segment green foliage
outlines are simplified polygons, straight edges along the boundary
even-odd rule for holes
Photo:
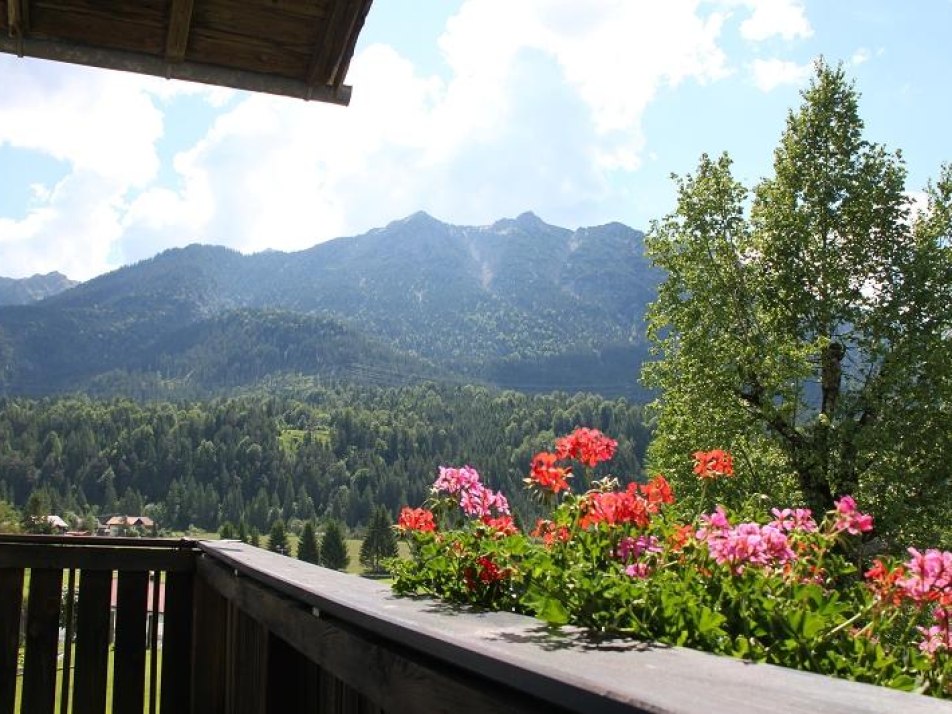
[[[276,519],[273,523],[269,533],[268,542],[268,550],[283,555],[290,555],[289,543],[284,521],[280,519]]]
[[[820,62],[800,109],[791,113],[774,157],[774,175],[760,182],[751,194],[731,176],[729,157],[702,157],[696,173],[678,180],[678,210],[654,226],[646,242],[649,255],[668,275],[649,311],[649,335],[662,359],[644,367],[645,383],[657,390],[657,436],[649,451],[652,466],[670,475],[683,495],[695,490],[687,458],[693,448],[730,448],[738,458],[738,475],[730,502],[737,505],[754,493],[768,494],[772,500],[805,503],[819,513],[829,509],[837,495],[853,494],[871,507],[884,534],[892,543],[949,544],[947,524],[952,501],[947,465],[952,423],[952,284],[947,277],[952,273],[952,168],[944,167],[940,181],[928,189],[928,208],[917,213],[905,193],[902,157],[864,139],[857,92],[839,69]]]
[[[314,564],[319,564],[320,560],[320,551],[314,527],[312,521],[307,521],[305,524],[298,542],[297,559]]]
[[[22,517],[18,510],[10,503],[0,499],[0,533],[15,533],[20,532],[22,525]]]
[[[351,561],[347,551],[347,547],[340,524],[334,520],[329,520],[325,525],[320,547],[320,564],[327,568],[344,571]]]
[[[368,571],[375,574],[387,572],[383,562],[387,559],[398,557],[398,542],[392,526],[392,518],[385,507],[377,507],[374,512],[359,552],[359,562]]]
[[[215,532],[226,521],[266,534],[277,517],[288,523],[335,518],[351,529],[367,526],[377,505],[394,514],[403,502],[423,500],[429,486],[429,474],[442,463],[479,462],[492,469],[495,489],[519,482],[539,444],[539,434],[564,429],[575,421],[615,432],[620,440],[618,461],[628,473],[639,473],[650,434],[639,406],[585,394],[528,395],[482,388],[427,384],[396,389],[328,385],[274,395],[260,394],[202,402],[135,402],[124,398],[106,401],[77,398],[38,400],[0,398],[0,496],[22,509],[33,490],[40,490],[49,503],[43,515],[96,512],[102,520],[119,512],[121,502],[155,519],[161,529],[183,531],[191,526]],[[538,505],[522,498],[514,505],[529,519]],[[294,448],[288,448],[286,433],[294,432]]]
[[[237,533],[233,523],[226,521],[219,527],[219,537],[223,540],[233,540],[237,539]]]

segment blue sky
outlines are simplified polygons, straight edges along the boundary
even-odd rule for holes
[[[952,157],[949,29],[952,25],[952,0],[560,0],[430,0],[411,4],[377,0],[370,13],[347,78],[355,92],[348,108],[0,55],[0,276],[19,277],[56,270],[82,280],[173,247],[198,242],[227,245],[245,252],[302,249],[337,236],[355,235],[423,209],[445,222],[478,226],[531,209],[548,222],[572,228],[618,221],[643,229],[673,208],[672,174],[692,171],[701,152],[730,152],[739,178],[750,185],[770,172],[771,153],[818,55],[844,64],[862,95],[860,106],[869,139],[904,151],[912,196]]]

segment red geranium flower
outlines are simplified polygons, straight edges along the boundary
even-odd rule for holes
[[[732,456],[729,452],[718,449],[706,452],[698,451],[693,454],[695,461],[694,472],[700,479],[714,479],[720,476],[733,476],[734,473]]]
[[[673,492],[669,483],[660,473],[647,483],[639,486],[640,491],[651,505],[669,504],[674,502],[674,497]]]
[[[613,456],[617,447],[617,441],[608,437],[596,429],[580,427],[570,434],[556,440],[556,456],[559,460],[566,459],[575,459],[593,468],[599,462],[610,460]]]
[[[578,522],[583,529],[601,523],[606,523],[610,525],[623,524],[633,524],[640,527],[646,527],[650,521],[648,501],[637,493],[637,485],[633,483],[628,485],[626,491],[593,492],[587,495],[581,506],[583,515]]]
[[[572,476],[571,470],[567,468],[556,467],[555,463],[557,459],[557,455],[549,452],[540,452],[534,457],[529,476],[525,482],[530,486],[536,486],[550,491],[556,495],[562,490],[571,490],[566,480]]]
[[[408,531],[431,532],[436,530],[436,526],[433,513],[427,509],[421,508],[412,509],[408,507],[404,507],[401,511],[398,521],[397,528],[404,532]]]

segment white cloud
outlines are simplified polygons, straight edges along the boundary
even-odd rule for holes
[[[348,109],[250,95],[220,117],[204,140],[175,160],[182,184],[176,193],[158,188],[145,192],[128,211],[122,254],[125,261],[147,256],[149,246],[170,244],[160,236],[204,233],[204,240],[255,252],[267,247],[294,250],[334,236],[358,233],[420,209],[459,223],[482,223],[533,208],[555,222],[608,200],[605,171],[637,167],[644,149],[640,116],[661,89],[688,81],[711,82],[729,74],[727,58],[717,43],[724,16],[716,13],[701,14],[696,0],[651,4],[612,0],[581,6],[568,0],[467,0],[449,22],[438,44],[449,69],[446,80],[423,74],[406,58],[384,45],[369,46],[354,58],[348,80],[356,89]]]
[[[347,82],[355,87],[351,106],[346,108],[24,60],[4,61],[5,92],[0,97],[0,142],[40,151],[68,162],[70,174],[46,194],[36,191],[33,210],[22,220],[0,219],[0,274],[21,274],[53,266],[82,279],[116,264],[145,258],[164,248],[196,241],[224,244],[245,251],[303,248],[329,238],[361,232],[421,209],[456,223],[482,223],[530,209],[563,226],[620,215],[626,200],[610,176],[638,168],[648,151],[641,118],[662,93],[686,84],[720,81],[733,71],[722,45],[729,10],[738,6],[749,13],[739,29],[746,39],[805,37],[812,31],[797,0],[669,0],[649,3],[626,0],[464,0],[438,41],[447,68],[441,77],[419,67],[387,45],[366,46],[354,59]],[[161,166],[157,152],[170,97],[196,92],[221,112],[205,135],[178,150],[171,167]],[[793,79],[791,62],[751,67],[762,89]]]
[[[216,103],[227,99],[228,91],[128,74],[29,59],[1,56],[0,71],[4,79],[4,90],[0,95],[0,150],[6,145],[35,152],[64,162],[68,172],[52,185],[33,184],[30,188],[31,201],[21,220],[0,216],[0,274],[17,277],[59,269],[75,279],[86,279],[115,266],[114,248],[123,235],[128,196],[152,183],[161,168],[157,145],[163,134],[163,114],[159,103],[180,94],[203,94]]]
[[[764,60],[756,59],[750,65],[750,70],[752,74],[754,83],[761,91],[768,92],[782,85],[798,85],[806,81],[812,71],[812,66],[808,64],[799,65],[793,62],[776,59]]]
[[[747,40],[759,42],[778,36],[785,40],[811,37],[813,32],[801,0],[735,0],[735,4],[742,4],[751,11],[751,15],[740,26],[741,35]]]
[[[857,66],[863,64],[871,59],[872,55],[870,51],[865,47],[861,47],[856,50],[851,57],[850,61],[852,65]]]

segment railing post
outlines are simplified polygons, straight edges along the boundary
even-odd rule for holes
[[[22,568],[0,568],[0,714],[12,714],[14,710],[17,676],[19,644],[21,637],[21,620],[24,573]]]

